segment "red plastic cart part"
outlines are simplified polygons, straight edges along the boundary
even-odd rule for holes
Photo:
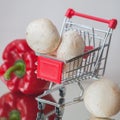
[[[49,58],[47,58],[43,56],[38,56],[38,60],[37,73],[37,77],[45,80],[59,84],[61,83],[62,75],[62,71],[64,63],[64,62]]]
[[[71,18],[73,16],[77,16],[89,19],[94,20],[100,22],[107,23],[109,27],[110,28],[115,29],[117,25],[117,20],[115,19],[111,19],[109,20],[97,17],[88,15],[86,14],[79,13],[70,8],[69,8],[66,13],[65,16],[69,18]]]
[[[61,84],[62,78],[62,73],[64,62],[57,60],[49,58],[42,56],[38,56],[38,60],[37,63],[38,61],[37,70],[37,77],[41,79],[43,79],[47,81],[53,82],[59,84]],[[85,46],[85,48],[84,52],[87,52],[94,49],[94,47],[92,46]],[[89,55],[90,54],[86,55],[82,58],[86,59],[87,59],[87,58]]]
[[[85,53],[94,49],[94,46],[85,46],[84,53]],[[88,54],[86,55],[84,55],[83,58],[86,59],[88,59],[86,58],[90,55]]]

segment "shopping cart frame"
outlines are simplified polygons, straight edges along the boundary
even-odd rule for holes
[[[105,71],[108,54],[109,49],[112,35],[114,29],[116,28],[117,24],[117,20],[115,19],[111,19],[109,20],[85,14],[80,13],[70,8],[66,11],[65,17],[62,26],[60,34],[62,37],[62,34],[66,31],[70,30],[70,29],[78,31],[83,38],[86,46],[85,48],[86,48],[84,53],[69,60],[63,61],[57,59],[53,57],[42,55],[38,56],[39,60],[44,59],[43,63],[46,58],[47,62],[44,63],[45,67],[46,70],[47,65],[51,63],[51,59],[54,64],[54,60],[57,63],[53,66],[57,66],[58,71],[59,71],[58,75],[55,79],[59,80],[56,83],[56,80],[51,81],[52,78],[53,78],[53,74],[56,70],[57,69],[53,70],[52,77],[50,76],[50,78],[45,76],[49,73],[44,70],[39,70],[44,67],[40,67],[39,66],[41,66],[41,61],[39,61],[38,66],[38,77],[47,80],[51,82],[49,89],[42,94],[35,98],[39,103],[43,103],[48,104],[55,106],[58,110],[60,113],[60,110],[63,111],[65,106],[80,102],[84,99],[83,98],[84,89],[82,85],[81,81],[91,79],[98,79],[104,75]],[[71,100],[66,103],[62,101],[63,102],[55,102],[57,103],[47,100],[43,99],[43,97],[57,90],[59,90],[61,99],[65,97],[65,91],[66,85],[72,84],[73,83],[77,83],[81,91],[79,96]],[[103,30],[81,24],[77,24],[72,22],[71,19],[73,16],[81,17],[82,18],[107,24],[107,30]],[[63,71],[63,66],[66,65],[70,66],[70,69],[66,72]],[[74,68],[74,64],[76,64],[76,60],[77,62],[82,61],[81,64]],[[42,77],[41,72],[46,72],[43,75]],[[100,41],[97,44],[96,41]],[[53,85],[54,83],[58,85]],[[48,64],[46,64],[45,66],[45,63],[49,63]]]

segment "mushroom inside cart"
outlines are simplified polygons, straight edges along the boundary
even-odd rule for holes
[[[64,60],[69,60],[82,54],[83,54],[85,45],[83,40],[79,33],[78,32],[73,30],[69,30],[69,31],[64,32],[61,39],[62,39],[61,43],[57,51],[57,58],[66,61]],[[67,65],[66,65],[64,70],[67,71],[75,69],[79,66],[80,66],[82,59],[78,60],[80,61],[74,61]]]

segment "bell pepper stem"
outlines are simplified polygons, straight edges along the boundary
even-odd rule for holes
[[[22,78],[24,75],[26,71],[25,68],[25,64],[23,60],[19,60],[17,61],[16,61],[14,65],[7,69],[7,70],[4,75],[4,77],[7,81],[8,80],[11,78],[11,74],[14,73],[15,73],[16,76],[20,78]]]
[[[17,110],[12,110],[9,115],[9,120],[21,120],[20,112]]]

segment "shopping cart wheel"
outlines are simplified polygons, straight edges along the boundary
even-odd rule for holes
[[[45,108],[45,104],[39,101],[38,102],[38,109],[40,110],[44,110]]]
[[[66,91],[65,87],[61,87],[59,90],[59,95],[62,97],[64,97],[66,93]]]
[[[63,97],[61,98],[60,98],[58,103],[61,105],[64,104],[65,100],[65,98]]]
[[[39,113],[38,111],[36,120],[46,120],[45,117],[44,113],[40,112]]]
[[[53,120],[62,120],[62,117],[57,117]]]
[[[56,107],[55,110],[57,117],[57,118],[61,118],[62,117],[64,112],[64,108],[62,107]]]

